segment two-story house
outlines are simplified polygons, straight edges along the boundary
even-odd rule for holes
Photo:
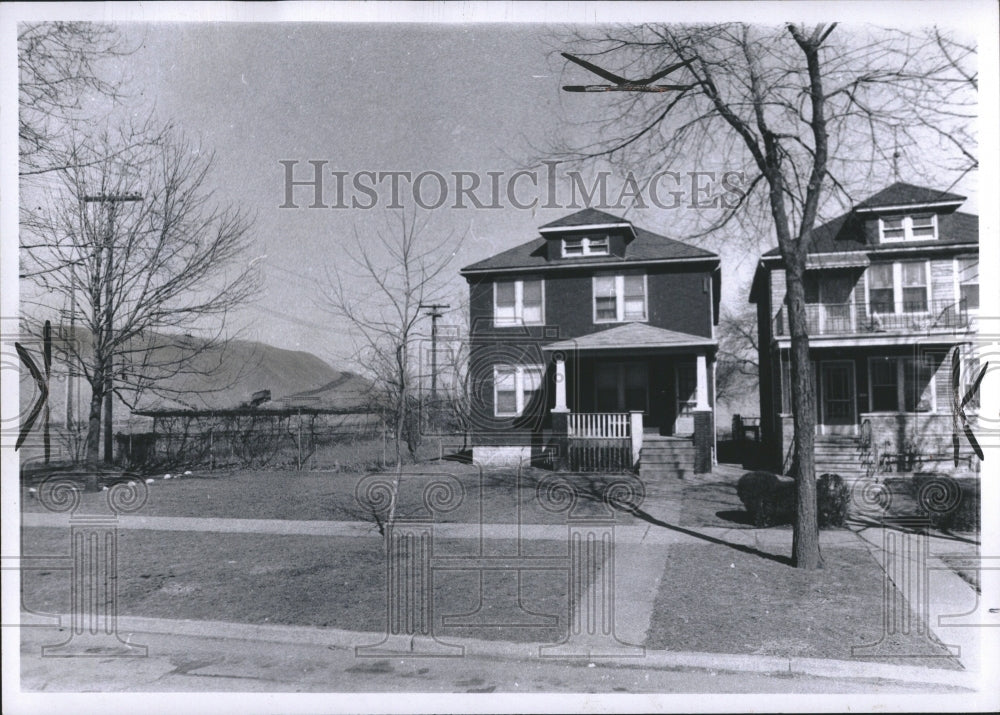
[[[816,472],[830,471],[853,476],[914,467],[913,455],[919,455],[925,468],[950,461],[954,423],[953,367],[958,366],[962,385],[974,372],[972,344],[979,301],[978,268],[978,217],[958,211],[966,197],[897,182],[811,232],[805,287],[817,424]],[[776,248],[761,256],[749,296],[758,309],[761,429],[773,466],[788,469],[791,459],[790,339],[787,318],[785,272],[780,254]]]
[[[634,452],[631,467],[641,460],[644,470],[656,461],[664,469],[707,471],[711,468],[713,449],[714,360],[717,344],[714,333],[719,314],[720,264],[718,255],[645,230],[621,218],[588,208],[540,227],[538,238],[461,269],[470,289],[470,361],[474,461],[484,464],[527,463],[541,456],[561,462],[570,443],[600,445],[604,441],[630,437]]]

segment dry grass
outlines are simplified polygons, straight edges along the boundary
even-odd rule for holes
[[[648,643],[651,648],[853,660],[852,647],[878,642],[882,637],[883,573],[866,549],[825,549],[823,570],[812,572],[802,571],[781,563],[731,549],[686,545],[670,547],[670,556],[656,599]],[[960,667],[937,643],[917,635],[898,632],[887,636],[873,652],[862,657],[866,660],[942,668]]]
[[[193,532],[165,532],[130,530],[119,534],[119,613],[138,616],[340,628],[354,631],[385,632],[387,603],[383,543],[376,533],[370,538],[334,538]],[[516,578],[513,573],[495,590],[486,591],[481,604],[478,573],[470,571],[434,573],[435,634],[493,639],[551,642],[559,640],[566,631],[568,601],[566,572],[553,570],[526,573],[521,583],[519,598],[527,610],[553,616],[555,626],[527,628],[497,625],[522,622],[525,617],[510,606],[518,601]],[[70,608],[70,580],[68,571],[25,570],[22,577],[23,605],[32,611],[66,613]],[[68,535],[65,530],[32,528],[24,531],[24,553],[57,554],[68,552]],[[443,627],[441,620],[444,614],[460,614],[478,611],[482,613],[484,625],[465,627]],[[437,554],[467,555],[471,542],[437,541],[434,547]],[[565,542],[535,542],[534,555],[557,555],[566,552]],[[515,542],[495,541],[486,543],[484,554],[516,554]]]

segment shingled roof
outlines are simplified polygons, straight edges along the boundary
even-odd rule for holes
[[[718,341],[702,336],[698,336],[634,322],[573,338],[554,342],[544,346],[546,351],[567,351],[572,352],[587,351],[658,348],[686,348],[700,346],[716,346]]]
[[[602,211],[589,207],[569,215],[548,223],[540,227],[541,230],[548,229],[552,229],[565,228],[569,229],[580,226],[595,225],[612,225],[626,223],[630,223],[622,218],[617,217]]]
[[[810,235],[808,253],[832,253],[854,251],[868,251],[880,248],[866,243],[864,232],[864,217],[855,213],[859,209],[872,209],[883,206],[918,206],[936,203],[941,204],[960,204],[966,197],[898,182],[859,203],[852,211],[841,215],[813,229]],[[965,244],[978,244],[978,216],[958,211],[948,212],[949,225],[947,231],[942,231],[937,239],[917,242],[907,242],[906,246]],[[781,255],[777,247],[763,253],[764,257]],[[901,244],[892,244],[895,248]]]
[[[543,225],[541,229],[564,228],[592,225],[616,225],[629,224],[635,237],[628,244],[625,257],[610,256],[604,261],[596,260],[592,257],[566,258],[550,262],[546,256],[546,238],[538,238],[462,268],[461,273],[514,269],[519,268],[529,269],[549,267],[589,266],[600,265],[605,262],[618,264],[639,263],[647,261],[704,259],[709,260],[719,260],[718,254],[636,227],[627,220],[593,209],[588,208],[553,222]]]
[[[893,206],[915,206],[933,204],[959,204],[965,201],[967,197],[956,194],[901,182],[897,182],[893,184],[858,204],[855,208],[861,210]]]

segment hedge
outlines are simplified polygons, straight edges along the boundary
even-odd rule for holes
[[[742,476],[737,484],[737,493],[755,526],[762,527],[794,522],[796,488],[794,480],[764,471],[753,471]],[[820,527],[838,527],[844,524],[847,514],[849,491],[842,478],[835,474],[823,474],[817,480],[817,514]]]

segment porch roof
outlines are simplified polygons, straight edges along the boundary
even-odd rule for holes
[[[559,341],[543,346],[544,350],[570,352],[608,350],[623,350],[702,347],[717,347],[717,341],[713,339],[660,328],[643,323],[628,323],[597,332],[574,338]]]
[[[870,266],[870,259],[866,252],[859,251],[847,251],[835,253],[818,253],[807,255],[806,270],[821,270],[839,268],[866,267]]]

